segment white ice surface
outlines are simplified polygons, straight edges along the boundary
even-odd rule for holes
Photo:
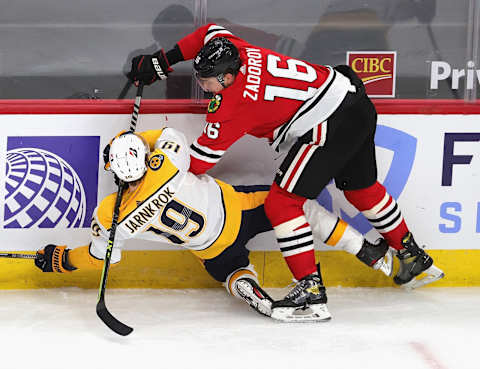
[[[23,291],[0,291],[0,346],[1,350],[0,369],[87,369],[155,368],[262,369],[267,368],[338,369],[480,369],[480,288],[444,288],[422,289],[411,292],[390,288],[328,288],[329,309],[334,318],[328,323],[304,324],[279,323],[257,314],[242,302],[227,295],[224,289],[172,290],[107,290],[107,306],[115,317],[136,329],[129,337],[121,337],[110,331],[95,315],[96,290],[72,289]],[[270,289],[272,296],[279,298],[284,290]]]

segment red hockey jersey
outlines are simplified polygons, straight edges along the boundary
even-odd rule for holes
[[[312,128],[318,126],[318,140],[320,144],[326,140],[326,120],[340,104],[348,91],[354,91],[355,87],[351,85],[349,79],[328,66],[322,66],[291,58],[268,49],[255,46],[237,37],[221,26],[209,24],[198,29],[178,42],[179,47],[185,60],[193,59],[204,45],[214,37],[227,37],[239,50],[242,65],[233,84],[223,90],[210,101],[206,118],[206,125],[202,135],[191,145],[191,162],[190,171],[196,174],[203,173],[215,165],[230,146],[245,134],[261,138],[268,138],[273,147],[278,151],[288,150],[296,138],[301,136]]]

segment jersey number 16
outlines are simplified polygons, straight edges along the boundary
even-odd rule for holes
[[[314,82],[317,78],[317,72],[313,67],[302,61],[294,59],[287,59],[287,68],[278,67],[278,64],[281,59],[277,56],[270,53],[267,57],[267,71],[275,77],[290,79],[307,82]],[[308,87],[307,91],[298,89],[291,88],[272,85],[266,85],[265,89],[264,100],[273,101],[275,97],[279,97],[304,101],[312,97],[318,89],[312,87]],[[304,67],[305,71],[299,71],[298,66]]]

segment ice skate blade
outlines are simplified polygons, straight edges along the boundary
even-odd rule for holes
[[[393,253],[392,249],[389,248],[389,249],[386,254],[373,265],[373,269],[382,271],[385,275],[389,277],[392,275],[393,269]]]
[[[418,288],[434,282],[444,277],[445,276],[444,271],[433,265],[422,273],[427,274],[423,278],[417,279],[413,279],[407,283],[402,285],[401,287],[407,290],[410,290]]]
[[[296,307],[276,307],[272,309],[271,318],[284,322],[299,323],[306,322],[304,323],[313,322],[325,322],[331,320],[331,315],[328,310],[326,304],[316,304],[310,306],[306,308]]]

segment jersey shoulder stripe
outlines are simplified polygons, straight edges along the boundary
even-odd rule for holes
[[[225,36],[233,36],[231,32],[227,30],[223,27],[218,25],[211,25],[208,29],[205,35],[204,40],[204,44],[208,43],[210,40],[216,36],[220,37]]]
[[[147,142],[151,151],[155,150],[155,145],[157,141],[162,135],[164,128],[163,128],[159,130],[150,130],[137,133],[144,138]]]

